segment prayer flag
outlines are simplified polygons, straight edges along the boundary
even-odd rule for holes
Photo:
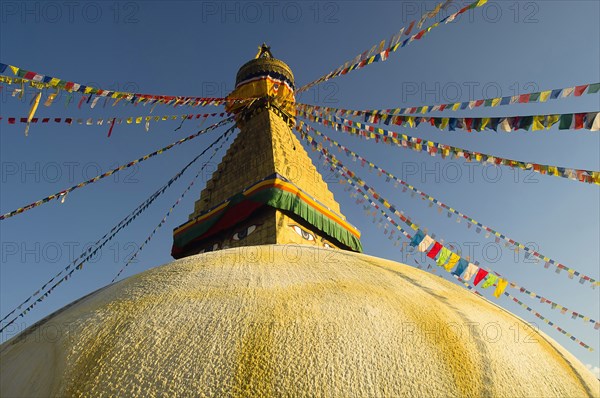
[[[482,279],[483,279],[488,275],[488,271],[485,270],[480,268],[478,272],[475,277],[474,281],[474,285],[477,286]]]
[[[496,288],[493,294],[496,298],[499,298],[502,293],[504,292],[508,284],[508,281],[504,279],[500,278],[498,280]],[[484,286],[485,288],[485,283]]]
[[[460,259],[460,257],[459,255],[455,253],[451,253],[451,254],[450,258],[448,262],[444,267],[447,271],[450,271],[457,264]]]
[[[431,248],[427,254],[427,257],[434,259],[438,253],[439,253],[442,248],[442,246],[439,242],[435,242],[435,243],[432,248]]]
[[[479,269],[479,267],[478,267],[472,263],[469,263],[465,273],[463,277],[464,280],[468,281],[476,274]]]
[[[481,287],[485,289],[493,285],[496,281],[498,279],[497,276],[496,276],[492,274],[488,274],[488,275]]]

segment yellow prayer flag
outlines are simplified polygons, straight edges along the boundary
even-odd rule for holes
[[[547,90],[549,91],[545,91],[541,92],[539,101],[541,102],[545,102],[549,99],[551,92],[551,90]]]
[[[461,104],[462,103],[455,103],[452,108],[453,112],[454,111],[458,110]]]
[[[28,115],[27,122],[25,129],[25,135],[27,136],[28,134],[30,123],[33,118],[36,111],[38,107],[41,97],[42,93],[40,91],[36,96],[33,103]]]
[[[47,107],[51,106],[59,91],[59,89],[58,88],[56,93],[50,93],[47,99],[44,104],[44,106],[48,106]]]
[[[136,117],[135,122],[136,124],[140,124],[142,121],[142,117]]]
[[[488,124],[489,124],[490,120],[490,118],[488,117],[482,119],[482,125],[481,123],[480,131],[483,131]]]
[[[499,298],[506,288],[508,284],[508,281],[504,279],[500,278],[499,278],[497,282],[497,285],[495,290],[493,294],[496,298]]]
[[[52,78],[49,83],[51,86],[55,87],[59,84],[60,80],[61,79],[56,78]]]
[[[476,7],[480,7],[487,3],[488,0],[479,0],[477,4],[476,3]]]
[[[10,68],[14,74],[15,75],[17,75],[19,70],[19,68],[11,65],[9,65]]]
[[[535,131],[544,130],[544,126],[543,121],[545,117],[546,116],[534,116],[533,121],[532,131]]]
[[[560,120],[558,115],[548,115],[547,117],[546,128],[549,129]]]
[[[460,259],[460,256],[453,252],[448,262],[444,267],[447,271],[451,271],[453,267],[457,264]]]
[[[498,106],[500,103],[502,99],[503,98],[495,98],[491,100],[493,101],[492,102],[491,106],[494,107]]]
[[[449,122],[449,118],[442,118],[442,121],[440,125],[440,129],[442,129],[442,130],[446,128],[447,127]]]
[[[127,124],[131,124],[133,120],[132,117],[128,117],[130,118],[127,118],[126,122]]]

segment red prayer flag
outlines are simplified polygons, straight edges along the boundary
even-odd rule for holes
[[[578,86],[575,88],[574,95],[577,96],[581,96],[587,88],[589,85],[585,84],[587,85]]]
[[[465,118],[464,120],[466,128],[467,131],[470,132],[472,131],[473,118]]]
[[[463,8],[464,9],[459,10],[459,12],[455,15],[459,15],[467,11],[470,7],[470,5],[468,5]]]
[[[37,73],[33,72],[30,71],[28,72],[24,75],[24,78],[30,80],[34,78],[36,74]]]
[[[474,284],[476,287],[481,280],[482,280],[488,275],[488,271],[484,270],[485,269],[480,268],[474,280]]]
[[[439,242],[435,242],[435,243],[432,248],[431,248],[427,254],[427,257],[434,259],[436,256],[440,251],[442,247],[442,246]]]
[[[110,129],[108,129],[108,133],[107,137],[110,137],[111,133],[112,135],[112,130],[114,126],[115,128],[115,122],[116,118],[112,118],[114,119],[110,122]]]
[[[405,35],[409,36],[414,26],[415,22],[414,19],[409,26],[410,27],[406,30]]]
[[[421,39],[421,37],[425,34],[426,30],[427,29],[425,29],[421,31],[415,36],[415,40],[417,40]]]
[[[574,128],[575,130],[582,129],[584,124],[584,119],[586,115],[585,113],[579,113],[575,114],[575,123]]]
[[[15,124],[16,121],[14,117],[9,117],[8,120],[8,124]]]
[[[530,100],[530,94],[523,94],[519,96],[519,103],[528,103]]]

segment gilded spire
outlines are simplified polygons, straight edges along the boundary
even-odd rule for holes
[[[255,57],[255,59],[262,58],[273,58],[273,56],[270,50],[270,46],[267,46],[266,43],[263,43],[262,45],[258,47],[258,51],[259,50]]]

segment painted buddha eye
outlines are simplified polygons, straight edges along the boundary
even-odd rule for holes
[[[243,239],[252,233],[256,230],[256,225],[251,225],[251,226],[244,228],[240,231],[234,234],[232,238],[233,240],[238,241]]]
[[[294,231],[304,239],[310,241],[314,241],[314,235],[308,232],[296,225],[291,226],[293,227]]]

